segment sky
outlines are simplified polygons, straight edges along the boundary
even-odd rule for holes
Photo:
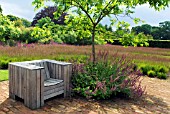
[[[0,0],[0,4],[3,10],[3,14],[6,15],[11,14],[17,16],[21,18],[24,18],[30,21],[32,21],[32,20],[37,12],[34,11],[34,6],[31,4],[33,0]],[[149,8],[149,5],[146,4],[141,6],[136,7],[135,12],[136,13],[131,16],[134,17],[141,18],[139,19],[146,21],[144,22],[153,26],[158,26],[159,24],[159,22],[170,21],[170,7],[163,10],[159,12],[154,10],[153,8]],[[136,26],[130,18],[122,18],[120,19],[128,22],[132,25],[130,26]],[[107,18],[102,21],[102,24],[109,24],[109,20]],[[144,23],[139,23],[142,24]]]

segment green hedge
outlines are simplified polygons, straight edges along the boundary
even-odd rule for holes
[[[170,40],[150,40],[149,43],[149,47],[153,47],[166,48],[170,48]]]
[[[170,48],[170,40],[150,40],[149,42],[148,40],[149,46],[149,47],[153,47],[164,48]],[[114,45],[122,45],[120,41],[119,43],[119,40],[113,40],[115,41],[111,44]]]

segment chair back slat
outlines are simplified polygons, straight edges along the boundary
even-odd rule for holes
[[[47,64],[47,62],[45,61],[37,61],[35,62],[29,63],[29,64],[38,66],[43,67],[44,67],[45,71],[45,75],[44,80],[50,79],[50,75],[49,70]]]
[[[43,62],[43,66],[45,69],[46,74],[46,78],[49,79],[50,77],[49,68],[48,70],[47,62]]]

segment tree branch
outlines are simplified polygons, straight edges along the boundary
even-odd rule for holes
[[[107,15],[110,13],[115,6],[115,5],[110,8],[110,11],[109,11],[103,15],[102,14],[104,11],[109,5],[112,1],[112,0],[105,6],[105,7],[100,14],[100,15],[96,23],[96,25]]]
[[[93,20],[89,14],[88,15],[88,11],[85,10],[82,5],[75,1],[77,4],[82,10],[82,11],[86,12],[85,13],[91,21],[94,26],[95,24]]]

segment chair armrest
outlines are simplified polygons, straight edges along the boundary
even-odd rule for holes
[[[42,69],[44,68],[39,66],[33,65],[31,65],[25,62],[26,63],[22,62],[17,62],[13,63],[9,63],[9,65],[13,65],[16,66],[27,69],[31,70],[35,70]]]
[[[16,95],[24,100],[25,105],[29,107],[39,107],[44,104],[44,84],[44,75],[45,71],[43,67],[39,67],[34,65],[24,64],[22,64],[18,62],[19,63],[10,63],[9,66],[9,92],[10,96]],[[31,104],[30,102],[30,98],[33,102]],[[42,102],[36,103],[36,102],[38,100]]]

